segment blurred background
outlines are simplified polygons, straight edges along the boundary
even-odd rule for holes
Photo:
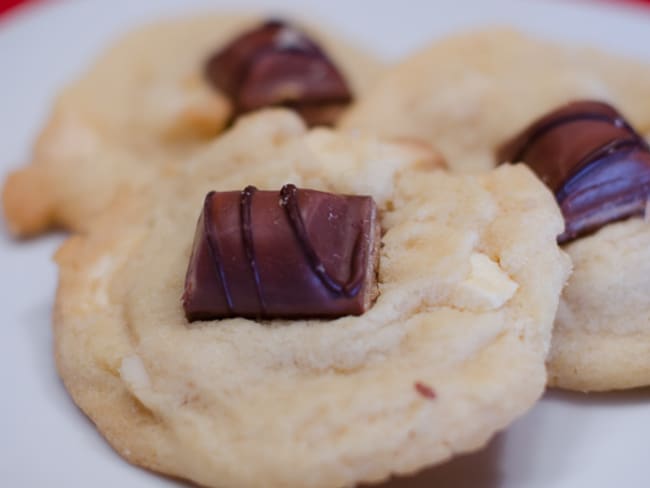
[[[38,2],[66,1],[64,0],[0,0],[0,15],[6,13],[15,8],[21,5]],[[609,1],[613,3],[625,3],[650,4],[650,0],[567,0],[570,1],[595,1],[604,2]],[[545,1],[543,0],[532,0],[535,1]]]

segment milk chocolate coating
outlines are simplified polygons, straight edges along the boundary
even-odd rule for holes
[[[236,317],[259,318],[328,318],[361,314],[369,308],[377,294],[376,279],[379,240],[380,236],[376,205],[371,197],[338,195],[312,190],[298,190],[294,185],[285,185],[281,191],[260,191],[250,186],[241,192],[211,192],[206,197],[197,227],[192,254],[186,276],[183,305],[188,321]]]
[[[553,191],[564,216],[566,230],[557,239],[562,244],[593,232],[609,223],[633,216],[644,215],[650,189],[650,151],[646,142],[628,123],[617,110],[607,104],[596,101],[577,101],[568,104],[544,116],[498,150],[497,157],[499,162],[525,162]]]
[[[283,21],[273,20],[242,34],[208,60],[205,67],[205,73],[208,80],[232,100],[237,115],[269,106],[287,106],[297,111],[309,125],[332,125],[337,119],[342,109],[352,101],[352,95],[342,75],[320,47],[304,33]]]

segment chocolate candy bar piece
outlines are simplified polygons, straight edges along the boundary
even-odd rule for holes
[[[309,125],[333,125],[340,113],[352,100],[352,94],[342,75],[320,47],[303,32],[283,21],[273,20],[239,36],[208,60],[205,67],[205,74],[208,80],[231,99],[237,115],[268,106],[286,106],[297,110]]]
[[[198,223],[182,301],[188,321],[236,317],[259,318],[331,318],[365,313],[378,294],[376,280],[379,252],[380,232],[376,206],[371,197],[339,195],[285,185],[281,191],[260,191],[251,186],[242,191],[212,192],[207,195]]]
[[[611,222],[639,215],[644,215],[650,190],[650,152],[647,142],[634,130],[617,110],[608,104],[596,101],[577,101],[568,104],[544,116],[503,146],[497,152],[498,162],[525,162],[553,191],[565,219],[565,231],[557,238],[560,245],[593,232]]]

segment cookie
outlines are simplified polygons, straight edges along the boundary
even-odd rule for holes
[[[549,380],[551,385],[583,391],[598,391],[650,385],[650,364],[647,345],[650,334],[650,306],[645,291],[650,282],[647,260],[650,241],[650,226],[645,218],[650,191],[650,145],[612,105],[584,99],[559,107],[537,121],[502,146],[498,154],[500,161],[525,161],[554,192],[565,221],[565,231],[557,237],[573,260],[574,272],[562,296],[553,337],[553,345],[549,359]]]
[[[550,385],[580,391],[602,391],[640,387],[650,385],[650,307],[646,291],[650,283],[650,267],[648,260],[650,245],[650,224],[642,218],[633,218],[626,221],[610,224],[593,235],[576,241],[564,247],[574,263],[574,271],[564,292],[559,306],[548,365]]]
[[[274,109],[240,119],[235,127],[183,165],[182,173],[162,182],[151,196],[122,201],[96,221],[88,234],[72,236],[56,255],[61,272],[54,317],[56,361],[66,387],[114,448],[130,462],[207,486],[337,487],[384,480],[391,474],[408,474],[484,445],[492,435],[530,407],[542,394],[546,380],[544,361],[550,346],[552,320],[570,264],[554,242],[563,224],[552,195],[525,166],[504,166],[480,177],[455,175],[442,171],[440,158],[426,146],[322,129],[307,130],[294,113]],[[260,192],[277,191],[285,184],[340,195],[372,196],[381,228],[377,297],[366,313],[330,319],[252,319],[236,318],[188,322],[182,302],[195,234],[208,192],[230,192],[256,185]],[[280,193],[276,205],[287,205]]]
[[[590,48],[572,47],[534,39],[509,29],[489,29],[454,36],[434,43],[391,69],[356,105],[342,121],[342,127],[362,129],[383,135],[417,137],[435,144],[448,160],[452,170],[463,171],[487,170],[495,165],[494,150],[505,140],[548,110],[577,98],[596,98],[614,103],[642,133],[650,134],[650,90],[646,81],[650,76],[650,67],[621,57],[606,54]]]
[[[248,16],[212,15],[160,22],[130,33],[105,52],[83,76],[65,89],[56,102],[49,119],[35,144],[31,163],[9,175],[4,187],[3,204],[9,229],[18,236],[33,235],[53,227],[61,227],[77,231],[85,230],[93,219],[116,201],[155,183],[161,174],[176,171],[175,165],[192,154],[217,135],[241,112],[271,103],[297,104],[301,99],[311,102],[295,108],[316,123],[329,121],[345,107],[350,97],[357,96],[376,76],[381,65],[370,55],[333,35],[327,36],[308,28],[309,34],[280,21],[266,21]],[[222,82],[223,74],[238,79],[251,56],[258,61],[244,96],[236,98]],[[315,105],[332,97],[336,103]],[[226,59],[214,60],[222,53]]]
[[[613,103],[626,119],[620,126],[632,125],[636,134],[650,134],[650,97],[645,79],[650,75],[650,67],[591,49],[568,47],[531,39],[513,31],[500,29],[456,36],[437,43],[393,69],[348,115],[342,126],[368,129],[391,135],[409,135],[436,142],[446,156],[452,169],[460,171],[484,170],[504,161],[523,162],[536,165],[538,174],[551,186],[568,175],[558,168],[567,158],[580,167],[580,159],[600,147],[607,151],[610,138],[585,149],[585,138],[600,131],[599,127],[589,129],[584,136],[572,134],[561,139],[574,144],[551,152],[545,142],[538,149],[514,151],[507,158],[499,154],[506,142],[546,113],[577,99],[592,98]],[[646,271],[639,246],[647,229],[642,216],[628,214],[629,221],[611,224],[593,234],[595,221],[588,207],[594,204],[577,199],[564,201],[564,209],[578,218],[559,237],[564,241],[571,232],[581,238],[564,246],[574,261],[574,272],[561,300],[549,363],[549,383],[554,386],[585,391],[627,388],[650,384],[650,368],[644,354],[644,326],[650,312],[640,292],[644,283]],[[631,173],[629,181],[641,184],[645,180],[634,177]],[[560,200],[566,198],[559,188],[553,188]],[[635,203],[635,209],[644,208],[643,198]],[[599,205],[609,205],[600,198]],[[617,235],[616,243],[609,236]],[[394,114],[409,114],[400,118]]]

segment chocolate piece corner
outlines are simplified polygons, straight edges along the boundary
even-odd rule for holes
[[[650,152],[647,142],[638,134],[615,108],[603,102],[584,100],[567,104],[543,116],[497,150],[498,163],[524,161],[554,193],[565,220],[565,230],[558,238],[558,243],[563,244],[594,232],[608,223],[644,214],[650,192]]]
[[[272,19],[232,40],[228,45],[210,57],[205,66],[205,75],[209,82],[228,96],[232,100],[237,115],[270,106],[285,106],[298,112],[309,125],[333,125],[339,117],[341,110],[352,101],[352,94],[343,76],[321,47],[303,32],[290,24],[278,19]]]

